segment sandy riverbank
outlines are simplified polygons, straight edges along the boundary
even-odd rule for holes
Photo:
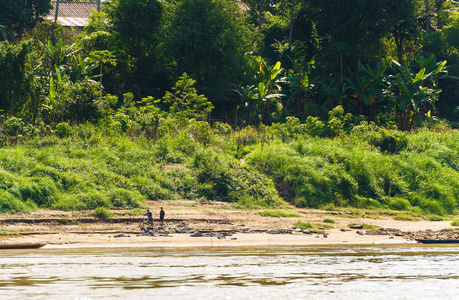
[[[162,227],[156,222],[155,231],[148,234],[140,230],[138,223],[141,216],[133,216],[124,211],[114,211],[116,216],[107,220],[101,220],[95,217],[92,212],[37,211],[29,214],[0,215],[0,230],[7,233],[0,237],[0,243],[48,243],[44,248],[111,246],[118,247],[193,246],[290,245],[337,244],[373,244],[396,243],[416,243],[401,235],[395,234],[378,235],[368,234],[366,230],[350,229],[349,224],[357,223],[395,229],[403,232],[436,231],[451,227],[450,221],[398,221],[388,216],[375,216],[366,214],[351,216],[342,213],[307,209],[293,209],[299,217],[265,217],[260,215],[258,211],[245,211],[230,209],[226,203],[218,203],[202,204],[190,201],[149,202],[148,206],[154,213],[159,212],[159,207],[164,205],[166,212],[166,224]],[[294,224],[299,221],[312,223],[316,228],[309,231],[296,231],[292,229]],[[333,228],[319,229],[324,223],[324,219],[333,222],[325,224]],[[191,236],[197,232],[202,233],[202,236]]]

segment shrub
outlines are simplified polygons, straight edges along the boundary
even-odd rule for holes
[[[20,200],[8,192],[4,191],[0,189],[0,213],[13,212],[23,212],[30,211],[30,207]]]
[[[121,188],[117,188],[115,189],[109,193],[109,199],[113,206],[118,207],[134,208],[143,206],[144,197],[137,191],[133,191]]]
[[[443,217],[436,215],[428,215],[426,216],[429,221],[442,221],[444,220]]]
[[[102,97],[97,82],[87,79],[88,80],[81,81],[71,84],[67,84],[64,88],[63,98],[59,104],[63,107],[58,107],[56,111],[62,112],[61,120],[69,120],[78,122],[91,121],[98,121],[102,116],[102,102],[101,104]]]
[[[457,220],[453,220],[450,224],[451,226],[455,226],[455,227],[459,226],[459,220],[455,219]]]
[[[353,201],[353,206],[357,207],[358,208],[381,208],[382,206],[380,202],[374,199],[358,196],[356,196],[356,198],[354,202]]]
[[[433,214],[439,215],[441,216],[445,214],[445,211],[441,204],[437,201],[432,199],[425,199],[420,202],[420,207],[426,212]]]
[[[230,125],[226,123],[217,122],[212,125],[212,130],[215,132],[213,133],[222,134],[228,135],[232,133],[232,129]]]
[[[110,218],[114,215],[112,211],[107,209],[103,207],[98,207],[94,210],[94,214],[98,217],[102,219],[106,219]]]
[[[379,148],[381,152],[386,152],[392,154],[397,153],[401,151],[406,149],[408,145],[408,140],[405,134],[398,131],[381,129],[377,132],[375,132],[370,142],[373,145]]]
[[[314,225],[309,222],[307,222],[297,221],[293,226],[293,228],[305,229],[309,229],[314,228]]]
[[[52,205],[56,200],[57,196],[57,188],[54,182],[47,178],[31,178],[31,179],[21,182],[16,183],[9,191],[11,193],[15,196],[24,201],[31,200],[37,205],[41,207],[48,207]]]
[[[328,218],[327,218],[322,221],[325,223],[333,223],[331,224],[335,223],[335,220]]]
[[[82,206],[83,204],[84,209],[94,209],[98,207],[108,207],[112,206],[106,194],[102,192],[94,190],[90,190],[85,192],[81,192],[75,195],[75,199],[77,203],[81,203]]]
[[[199,183],[208,186],[212,186],[211,190],[207,189],[209,194],[201,195],[208,199],[213,199],[217,196],[222,197],[225,201],[234,202],[245,199],[252,199],[252,202],[266,206],[271,206],[278,205],[280,201],[273,184],[267,177],[248,167],[242,167],[237,160],[218,152],[213,151],[210,149],[196,152],[191,163],[193,171]]]
[[[67,137],[71,135],[72,129],[70,126],[70,125],[65,122],[62,122],[56,125],[56,134],[60,137]]]
[[[389,208],[397,210],[409,210],[411,207],[411,205],[409,201],[408,200],[396,197],[392,197],[387,200],[387,204]]]
[[[403,221],[417,221],[417,219],[410,215],[406,214],[399,214],[393,217],[394,220]]]

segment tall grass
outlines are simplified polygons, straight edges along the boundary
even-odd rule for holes
[[[90,124],[76,126],[69,137],[61,138],[51,136],[33,139],[12,147],[0,149],[0,190],[3,196],[0,202],[0,212],[13,211],[29,211],[39,207],[66,210],[93,209],[100,207],[117,207],[134,208],[143,207],[145,200],[192,199],[220,199],[224,201],[239,203],[243,207],[277,207],[281,202],[273,183],[268,177],[259,173],[248,166],[244,167],[233,156],[217,148],[207,148],[195,140],[193,136],[187,133],[165,135],[156,141],[103,132],[98,128]]]
[[[447,137],[424,130],[407,134],[405,147],[391,153],[372,146],[372,139],[353,139],[351,135],[333,139],[319,139],[301,138],[288,143],[273,143],[250,156],[249,163],[256,168],[273,179],[279,192],[288,201],[298,206],[317,207],[332,203],[337,206],[374,207],[385,207],[398,210],[411,210],[416,206],[426,213],[439,215],[450,214],[458,207],[459,187],[459,133],[449,132]]]
[[[90,124],[77,125],[60,138],[55,136],[36,137],[16,145],[0,149],[0,211],[28,211],[41,207],[66,210],[93,209],[100,207],[116,207],[135,208],[144,207],[144,200],[198,199],[227,201],[244,208],[266,207],[275,208],[284,207],[283,199],[299,207],[334,207],[345,206],[376,209],[388,208],[404,212],[439,216],[453,213],[458,209],[459,189],[459,132],[451,130],[438,132],[424,129],[411,133],[403,133],[379,129],[374,126],[358,126],[349,134],[332,139],[293,134],[276,138],[276,128],[263,128],[258,131],[252,127],[237,131],[201,130],[205,123],[200,123],[198,129],[192,121],[190,127],[175,128],[173,122],[167,126],[159,124],[156,140],[132,133],[137,131],[135,126],[125,131],[109,130]],[[240,159],[247,154],[246,164],[241,164]]]

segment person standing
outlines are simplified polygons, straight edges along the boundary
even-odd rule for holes
[[[152,227],[153,225],[153,221],[152,212],[149,211],[151,210],[147,210],[147,213],[143,215],[147,216],[148,220],[148,222]]]
[[[161,207],[160,214],[160,222],[162,226],[164,223],[164,219],[165,213],[163,209],[163,207]]]

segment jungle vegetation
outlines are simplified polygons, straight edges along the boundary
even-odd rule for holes
[[[41,207],[66,210],[93,209],[100,207],[141,207],[145,200],[191,199],[227,201],[241,208],[283,208],[287,202],[299,207],[327,208],[348,206],[362,208],[394,209],[422,214],[448,215],[457,212],[459,191],[458,94],[459,5],[455,1],[389,0],[176,0],[103,0],[102,10],[91,14],[89,24],[82,30],[68,29],[42,19],[51,9],[49,0],[18,1],[4,0],[0,7],[0,211],[28,211]],[[226,123],[209,121],[212,114],[220,109],[221,103],[227,103]]]

